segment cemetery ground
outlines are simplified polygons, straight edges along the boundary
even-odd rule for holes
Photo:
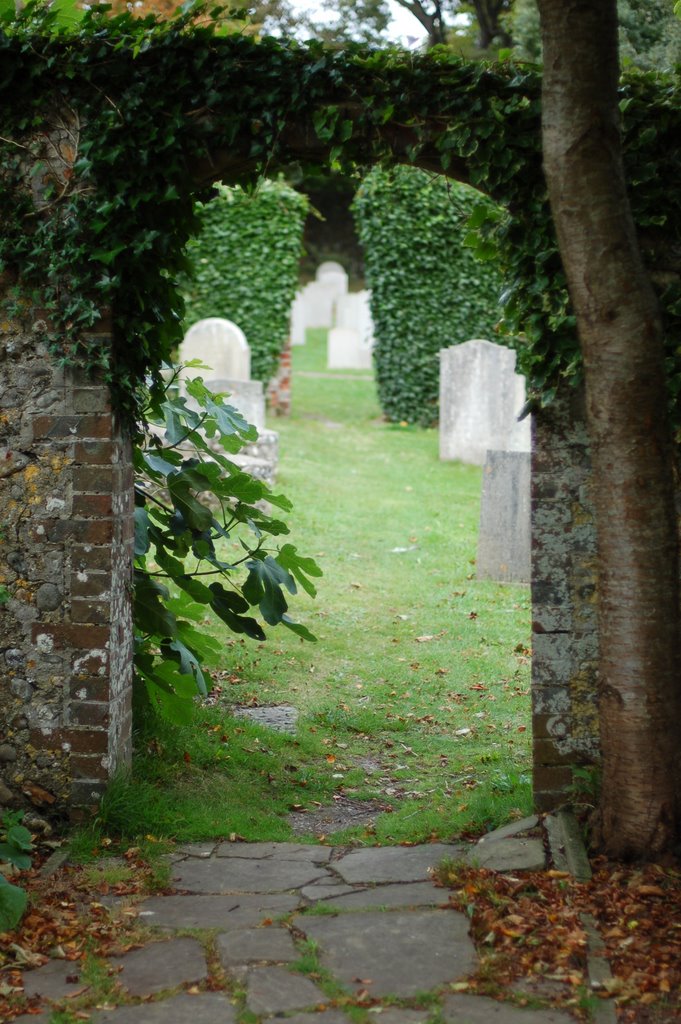
[[[39,871],[51,847],[40,844],[31,870],[19,876],[30,895],[29,910],[17,932],[0,934],[0,1021],[26,1011],[20,972],[54,957],[67,959],[82,983],[52,1019],[57,1024],[89,1019],[94,1008],[129,1002],[107,960],[159,938],[134,908],[148,894],[170,892],[170,867],[163,855],[190,841],[226,840],[320,842],[344,849],[441,841],[467,841],[530,810],[529,588],[477,582],[474,570],[481,470],[438,461],[436,432],[382,423],[369,373],[326,372],[321,331],[294,353],[294,414],[273,424],[281,432],[280,490],[293,500],[292,539],[303,553],[314,555],[324,570],[316,600],[296,599],[290,611],[319,637],[312,645],[279,628],[262,645],[223,634],[229,662],[216,667],[214,695],[189,729],[160,726],[139,735],[132,778],[115,780],[97,819],[56,849],[68,851],[70,863],[47,875]],[[672,863],[630,867],[595,861],[593,880],[579,883],[562,870],[496,872],[458,861],[441,865],[437,878],[449,891],[451,908],[468,914],[480,961],[476,971],[453,987],[455,992],[510,999],[529,1010],[553,1004],[581,1020],[670,1024],[681,1021],[681,875]],[[191,929],[205,949],[210,975],[188,991],[224,991],[238,1004],[244,995],[220,965],[212,929]],[[595,919],[611,968],[594,989],[589,982],[585,913]],[[350,999],[328,989],[328,1009],[342,1009],[355,1024],[367,1024],[381,1009],[364,993]],[[280,732],[257,724],[247,715],[283,705],[298,714],[295,732]],[[303,943],[295,969],[320,986],[328,983],[313,945]],[[395,1007],[428,1008],[427,997],[394,1002]],[[576,798],[589,804],[589,778]]]

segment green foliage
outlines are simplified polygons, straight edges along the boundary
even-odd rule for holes
[[[468,187],[409,167],[399,167],[389,172],[376,167],[365,179],[353,204],[361,243],[364,248],[367,286],[371,288],[376,344],[374,358],[379,395],[383,411],[389,420],[431,425],[438,418],[439,350],[475,337],[491,337],[500,314],[501,278],[492,251],[484,263],[467,246],[467,223],[474,210],[484,219],[496,216],[492,203]]]
[[[192,269],[185,290],[187,326],[204,317],[222,316],[232,320],[244,331],[251,349],[251,370],[253,378],[267,382],[276,371],[278,357],[288,335],[290,309],[298,283],[298,267],[302,249],[302,233],[307,210],[306,198],[282,182],[263,181],[254,192],[218,185],[218,197],[197,209],[201,235],[187,249]]]
[[[502,328],[517,349],[533,400],[550,403],[559,385],[579,379],[579,348],[547,201],[541,161],[540,74],[534,65],[472,65],[439,48],[425,55],[371,52],[352,47],[331,53],[315,42],[304,46],[216,33],[195,21],[203,8],[188,8],[175,21],[163,22],[123,14],[113,19],[93,9],[66,32],[56,22],[55,12],[29,4],[0,34],[0,108],[3,113],[0,158],[0,267],[16,270],[50,316],[52,351],[61,361],[104,371],[124,412],[135,412],[140,385],[148,375],[153,391],[162,391],[161,367],[182,338],[183,303],[176,281],[187,268],[185,245],[200,226],[193,202],[224,166],[223,181],[244,185],[298,163],[303,173],[322,166],[353,173],[372,164],[407,160],[461,179],[491,197],[508,215],[484,217],[477,227],[483,252],[496,251],[505,276]],[[672,400],[677,423],[676,397],[680,388],[681,308],[674,240],[681,232],[681,199],[675,185],[681,153],[681,107],[678,77],[630,71],[621,86],[628,184],[649,267],[657,276],[669,345]],[[88,333],[103,306],[113,309],[114,343]],[[62,135],[61,161],[45,145],[57,126]],[[27,167],[44,188],[27,188]]]
[[[285,497],[273,494],[265,484],[245,473],[231,458],[257,433],[221,395],[209,391],[200,378],[185,382],[187,397],[172,394],[175,377],[162,397],[152,395],[144,412],[144,442],[135,449],[136,484],[134,602],[136,676],[145,686],[151,704],[174,723],[188,721],[196,695],[208,693],[207,668],[218,663],[223,647],[205,627],[211,615],[225,623],[232,632],[263,641],[266,633],[250,609],[256,609],[267,625],[282,624],[306,641],[316,639],[306,627],[290,618],[284,590],[296,595],[298,583],[312,598],[317,593],[310,577],[322,575],[313,559],[301,557],[289,542],[271,553],[266,540],[289,533],[288,526],[262,509],[265,502],[287,512],[292,507]]]
[[[12,813],[7,812],[2,819],[2,830],[5,838],[0,843],[0,860],[4,860],[20,870],[24,870],[30,867],[31,863],[30,853],[33,849],[31,833],[21,824],[23,812]],[[6,876],[0,872],[0,932],[8,931],[16,927],[24,914],[27,904],[27,894],[22,888],[7,881]]]

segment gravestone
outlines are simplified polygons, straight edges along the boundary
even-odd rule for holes
[[[328,261],[319,266],[316,273],[316,282],[322,284],[331,290],[335,300],[348,293],[348,276],[341,265],[332,261]]]
[[[306,337],[305,304],[304,295],[302,291],[298,291],[291,306],[290,319],[290,339],[292,345],[301,345],[305,343]]]
[[[186,334],[180,348],[180,361],[185,362],[195,359],[200,359],[213,371],[212,375],[214,379],[250,381],[250,349],[243,331],[232,321],[216,317],[201,320],[194,324]],[[196,375],[202,375],[200,371],[196,371]]]
[[[334,327],[329,330],[327,350],[327,364],[329,369],[372,369],[372,354],[371,347],[363,345],[359,332],[351,328]]]
[[[519,423],[517,418],[525,403],[525,383],[523,377],[515,373],[516,354],[513,350],[481,339],[475,339],[440,351],[440,458],[484,466],[487,450],[529,451],[531,446],[529,417]]]
[[[487,450],[483,477],[477,559],[477,578],[507,583],[530,583],[531,543],[530,489],[530,452]]]

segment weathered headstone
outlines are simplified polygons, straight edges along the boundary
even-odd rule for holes
[[[530,452],[489,450],[487,454],[483,477],[477,560],[477,578],[494,580],[499,582],[530,583],[531,522],[530,511]]]
[[[319,266],[316,273],[316,281],[325,285],[334,291],[334,297],[337,298],[348,293],[348,276],[346,272],[340,264],[333,261],[327,261]]]
[[[192,326],[186,334],[180,348],[180,361],[185,362],[195,359],[201,359],[212,371],[211,379],[220,379],[250,381],[250,349],[243,331],[232,321],[216,317],[210,317],[199,321]]]
[[[476,339],[440,351],[440,458],[484,466],[487,450],[529,451],[531,446],[529,417],[519,423],[517,417],[525,402],[525,383],[523,377],[515,373],[515,351],[484,340]]]
[[[372,355],[370,346],[363,345],[359,332],[351,328],[339,327],[333,327],[328,332],[327,363],[329,369],[370,369],[372,365]]]

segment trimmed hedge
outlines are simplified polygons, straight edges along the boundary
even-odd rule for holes
[[[216,186],[219,195],[211,201],[199,206],[200,236],[187,247],[192,269],[189,279],[183,282],[186,303],[185,328],[205,317],[223,317],[234,321],[244,332],[251,349],[251,377],[267,383],[276,372],[279,355],[288,336],[290,309],[298,284],[299,261],[302,253],[302,234],[308,206],[306,198],[282,182],[264,181],[255,192],[248,192],[239,187]]]
[[[366,282],[372,293],[371,304],[376,343],[374,357],[379,397],[383,412],[389,420],[431,425],[438,421],[439,349],[477,337],[491,338],[500,315],[499,297],[502,290],[500,274],[494,262],[481,262],[465,244],[468,218],[476,207],[493,205],[473,189],[402,165],[389,171],[377,167],[364,179],[353,205],[360,241],[364,249]]]

